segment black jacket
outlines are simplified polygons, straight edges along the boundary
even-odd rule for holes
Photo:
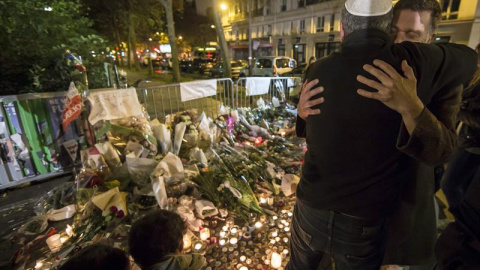
[[[476,53],[466,46],[453,44],[431,45],[406,42],[399,44],[392,44],[387,34],[377,30],[361,30],[348,35],[342,43],[341,52],[333,54],[314,63],[306,73],[307,80],[319,79],[319,84],[326,89],[322,94],[326,100],[321,106],[322,114],[308,117],[303,129],[306,133],[308,148],[297,194],[298,199],[315,208],[332,210],[358,216],[371,217],[382,217],[387,215],[397,198],[403,182],[407,179],[413,179],[416,173],[414,162],[408,155],[415,156],[422,151],[421,147],[414,145],[402,150],[412,138],[407,137],[406,141],[397,140],[399,134],[407,132],[401,124],[401,116],[378,101],[364,98],[355,93],[357,89],[366,87],[356,81],[356,74],[372,77],[361,68],[366,63],[371,63],[375,59],[383,60],[400,70],[400,62],[405,59],[413,67],[417,80],[418,95],[424,104],[429,104],[432,98],[442,89],[451,89],[471,78],[476,66]],[[450,157],[450,153],[437,153],[443,161]],[[425,162],[434,165],[435,161],[425,158]],[[427,109],[421,115],[430,115]],[[297,131],[302,130],[300,122]]]

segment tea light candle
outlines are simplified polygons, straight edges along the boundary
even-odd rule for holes
[[[189,250],[192,244],[191,239],[192,238],[188,235],[186,233],[183,237],[183,247],[185,250]]]
[[[289,232],[290,231],[290,227],[286,226],[285,226],[284,230],[285,232]]]
[[[205,241],[207,239],[210,237],[210,230],[207,228],[202,228],[200,231],[200,239]]]
[[[42,268],[44,263],[42,262],[44,261],[37,261],[34,267],[36,269],[41,269]]]
[[[283,240],[284,243],[288,243],[288,237],[284,237]]]
[[[232,235],[237,235],[237,234],[239,231],[239,227],[235,225],[231,227],[230,232]]]
[[[271,239],[270,242],[271,245],[274,245],[276,243],[275,239]]]
[[[69,238],[69,237],[64,236],[60,238],[60,241],[62,244],[66,242]]]
[[[294,214],[290,211],[286,213],[288,214],[287,215],[290,217],[294,216],[292,215]]]
[[[224,237],[228,234],[227,233],[226,231],[221,231],[219,235],[221,236],[219,237]]]
[[[272,268],[277,269],[280,267],[281,267],[282,262],[282,258],[281,255],[275,252],[273,252],[271,258],[270,264]]]
[[[278,218],[278,216],[273,216],[272,218],[273,220],[277,220]]]
[[[231,242],[229,243],[233,245],[236,244],[238,242],[238,238],[236,237],[231,237],[229,242]]]
[[[245,260],[247,261],[245,261],[247,265],[248,265],[252,264],[252,260],[249,258],[247,259]]]
[[[223,246],[224,245],[229,241],[229,239],[225,237],[221,238],[219,241],[219,245]]]
[[[247,241],[250,240],[251,240],[252,236],[250,232],[244,232],[243,235],[243,239]]]
[[[261,204],[266,204],[267,202],[267,198],[263,195],[262,194],[259,198],[260,205]]]
[[[272,231],[271,236],[273,237],[277,237],[278,235],[278,229],[277,231],[276,229]]]
[[[222,227],[222,230],[226,232],[227,231],[229,230],[229,226],[226,225]]]
[[[240,256],[240,261],[243,262],[246,260],[246,256],[245,255],[241,255],[243,256]]]
[[[245,266],[242,266],[238,269],[241,270],[247,270],[249,269]]]
[[[198,251],[196,252],[203,250],[204,248],[205,247],[203,242],[201,241],[196,241],[193,245],[194,251]]]
[[[284,249],[282,252],[282,256],[284,256],[284,257],[288,255],[289,252],[288,249]]]
[[[259,221],[255,222],[255,225],[254,225],[256,229],[261,229],[263,227],[263,223]]]
[[[55,234],[53,235],[52,235],[46,239],[46,242],[51,251],[54,253],[58,251],[59,251],[61,244],[62,244],[60,238],[61,237],[60,234]]]

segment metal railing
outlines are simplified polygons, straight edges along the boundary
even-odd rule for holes
[[[246,77],[242,78],[239,78],[236,84],[234,107],[257,107],[257,101],[261,98],[267,102],[271,102],[274,97],[278,99],[279,102],[284,102],[288,100],[292,100],[298,95],[301,84],[301,78],[295,77]]]
[[[175,113],[181,111],[192,109],[196,109],[200,112],[205,112],[206,115],[212,118],[216,118],[219,114],[220,106],[222,105],[226,107],[234,107],[234,85],[232,80],[228,78],[221,79],[216,79],[216,92],[212,95],[202,97],[186,101],[182,101],[181,85],[180,83],[165,85],[142,87],[140,83],[137,88],[137,92],[140,101],[145,107],[150,116],[156,118],[160,121],[164,120],[166,115]]]

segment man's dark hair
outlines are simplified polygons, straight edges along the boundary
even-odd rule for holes
[[[130,263],[128,258],[124,251],[120,249],[107,245],[103,244],[94,244],[81,249],[78,253],[73,256],[58,269],[61,270],[82,270],[86,269],[93,270],[128,270],[130,267]]]
[[[415,11],[429,11],[431,16],[430,21],[430,34],[434,34],[442,17],[442,12],[439,1],[434,0],[400,0],[395,4],[393,10],[396,17],[399,11],[403,10],[407,10],[407,9]]]
[[[128,241],[129,251],[134,260],[143,270],[155,264],[164,260],[166,255],[176,253],[183,249],[183,235],[186,230],[186,224],[179,215],[173,212],[165,210],[156,210],[149,213],[134,223],[130,231]]]
[[[380,30],[387,33],[390,33],[391,22],[392,20],[393,14],[391,10],[384,15],[378,16],[359,16],[353,15],[347,11],[345,6],[342,11],[342,23],[345,36],[355,31],[365,29],[375,29]]]

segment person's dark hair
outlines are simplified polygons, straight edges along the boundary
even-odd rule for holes
[[[173,212],[165,210],[155,210],[136,221],[130,230],[128,242],[130,254],[134,260],[142,269],[146,269],[154,264],[162,261],[166,255],[179,252],[183,249],[183,235],[186,230],[186,224],[179,215]]]
[[[387,33],[390,33],[391,22],[393,17],[391,9],[386,15],[376,16],[359,16],[353,15],[348,12],[344,6],[342,13],[342,23],[345,36],[353,32],[358,30],[369,29],[375,29],[383,31]]]
[[[407,10],[407,9],[415,11],[429,11],[431,16],[430,23],[430,34],[434,34],[442,17],[442,12],[439,1],[433,0],[400,0],[393,6],[394,15],[397,16],[399,11],[403,10]]]
[[[58,269],[61,270],[82,270],[86,269],[93,270],[126,270],[130,268],[130,263],[128,258],[125,252],[120,249],[108,245],[102,244],[94,244],[81,249],[78,253],[73,256]]]

